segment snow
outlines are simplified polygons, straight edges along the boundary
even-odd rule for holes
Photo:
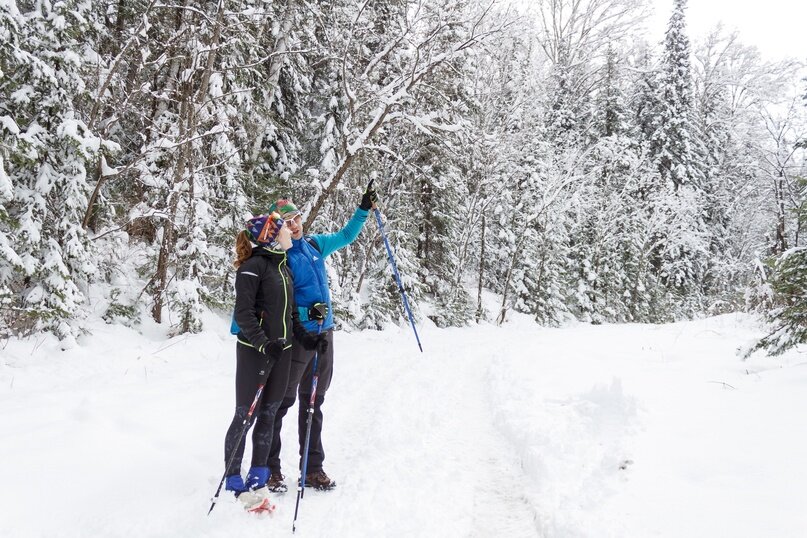
[[[4,161],[2,155],[0,155],[0,201],[5,202],[10,202],[13,198],[13,184],[11,180],[8,176],[5,170]]]
[[[13,135],[19,134],[20,131],[18,126],[12,117],[7,115],[2,115],[0,118],[0,126],[7,130]]]
[[[336,372],[325,408],[326,470],[339,484],[331,493],[308,490],[300,506],[296,536],[465,536],[557,537],[804,536],[806,531],[807,436],[802,429],[807,402],[807,363],[798,349],[775,359],[755,355],[743,362],[736,353],[763,332],[754,317],[729,315],[670,325],[567,325],[561,328],[543,328],[512,312],[505,327],[484,324],[443,330],[422,322],[418,327],[425,352],[420,354],[409,326],[335,334]],[[4,485],[0,490],[0,537],[119,537],[291,535],[295,492],[276,497],[277,514],[263,519],[249,516],[226,493],[210,516],[205,515],[223,469],[223,437],[232,415],[234,347],[227,316],[206,312],[203,333],[167,338],[168,328],[145,322],[136,330],[96,321],[73,349],[62,352],[57,339],[43,335],[0,342],[0,462]],[[297,465],[294,420],[285,420],[283,468],[291,487]]]
[[[101,176],[107,177],[117,175],[119,172],[117,168],[109,166],[108,162],[107,162],[105,157],[102,153],[101,158]]]
[[[73,140],[78,144],[82,154],[88,158],[100,149],[101,144],[101,140],[89,133],[86,124],[81,120],[70,118],[63,120],[56,130],[58,136],[69,138]]]

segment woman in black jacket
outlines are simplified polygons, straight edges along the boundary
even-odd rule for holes
[[[294,302],[292,278],[286,262],[286,252],[292,244],[290,231],[278,213],[251,218],[236,239],[236,302],[234,316],[239,329],[237,336],[236,401],[235,413],[225,438],[226,489],[234,492],[247,510],[258,511],[269,508],[266,484],[269,477],[268,458],[272,440],[274,418],[283,398],[290,371],[292,335],[307,349],[323,348],[328,344],[323,338],[307,333],[300,324]],[[264,387],[253,416],[252,460],[246,481],[241,477],[241,465],[245,444],[240,435],[259,386]]]

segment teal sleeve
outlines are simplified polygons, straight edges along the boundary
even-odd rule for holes
[[[344,227],[338,232],[331,234],[319,234],[311,236],[316,242],[323,257],[327,257],[334,252],[348,245],[357,239],[366,220],[370,211],[357,208],[352,217]]]

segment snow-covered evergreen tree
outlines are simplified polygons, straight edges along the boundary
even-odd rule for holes
[[[794,153],[800,162],[795,187],[790,193],[795,206],[792,210],[795,222],[794,246],[775,259],[769,283],[772,294],[772,307],[766,314],[773,326],[771,332],[759,341],[753,349],[764,349],[773,355],[777,355],[797,345],[807,342],[807,247],[802,232],[807,226],[807,154],[807,133],[794,145]],[[807,102],[807,92],[801,98]]]
[[[6,35],[0,87],[0,114],[3,118],[4,148],[3,196],[6,200],[3,219],[4,251],[0,281],[5,294],[8,307],[13,314],[14,330],[49,329],[64,339],[76,335],[79,327],[71,321],[80,314],[79,307],[86,299],[86,286],[97,277],[94,253],[82,224],[89,197],[88,176],[102,142],[87,127],[83,108],[89,101],[84,80],[88,60],[94,53],[83,39],[94,15],[89,3],[68,1],[53,4],[45,2],[35,4],[26,13],[17,12],[15,4],[4,4],[2,26]]]
[[[691,65],[689,40],[686,29],[685,14],[686,0],[675,0],[664,43],[658,91],[659,97],[658,102],[659,126],[653,134],[658,150],[657,156],[659,169],[662,179],[671,184],[675,190],[686,184],[699,186],[702,180],[702,174],[697,157],[697,135],[695,130]]]
[[[743,286],[748,282],[754,249],[748,246],[759,243],[759,238],[742,230],[753,229],[755,222],[747,217],[756,214],[754,208],[759,202],[755,196],[749,196],[749,186],[755,183],[755,159],[748,144],[749,134],[757,118],[747,116],[745,95],[755,93],[754,86],[758,81],[750,83],[745,79],[757,71],[758,55],[740,44],[735,35],[725,36],[719,29],[709,35],[696,53],[695,88],[698,128],[703,140],[702,164],[704,177],[702,188],[704,203],[704,220],[710,236],[708,267],[702,283],[702,292],[706,295],[710,311],[715,312],[734,309],[743,303]]]
[[[709,236],[704,222],[703,173],[700,161],[700,140],[695,123],[689,40],[686,33],[685,14],[686,0],[676,0],[667,30],[657,80],[656,97],[649,96],[639,108],[639,123],[654,162],[657,167],[660,184],[648,182],[645,196],[654,212],[653,218],[662,224],[657,230],[657,236],[653,241],[652,266],[666,288],[672,316],[691,315],[702,307],[703,300],[699,293],[707,267]],[[642,92],[650,89],[645,82]]]
[[[588,175],[580,189],[581,199],[575,219],[577,223],[571,236],[575,238],[576,266],[572,268],[576,315],[582,319],[598,322],[628,319],[624,291],[629,287],[622,269],[627,259],[618,260],[615,254],[623,250],[624,236],[634,228],[624,226],[636,209],[626,191],[631,175],[636,173],[635,145],[630,138],[633,130],[626,107],[625,83],[617,50],[612,44],[607,49],[602,81],[594,98],[592,130],[588,137],[592,146],[586,161]]]
[[[370,178],[374,178],[387,230],[414,312],[444,326],[487,318],[504,322],[512,309],[528,313],[541,323],[558,323],[569,317],[590,321],[662,321],[738,308],[753,273],[762,276],[759,290],[781,288],[778,295],[748,293],[752,305],[785,307],[784,288],[793,289],[803,235],[798,178],[804,176],[805,108],[792,90],[800,68],[798,62],[763,63],[756,51],[717,31],[691,55],[685,24],[685,0],[676,0],[662,47],[647,47],[632,34],[645,3],[638,0],[559,1],[539,4],[539,17],[514,20],[500,8],[463,1],[388,0],[360,3],[245,0],[236,8],[221,0],[67,2],[0,3],[0,301],[4,332],[49,329],[66,338],[78,333],[90,291],[108,311],[105,319],[133,321],[146,310],[177,332],[201,330],[201,309],[231,307],[233,238],[248,215],[263,212],[279,196],[291,196],[306,213],[309,233],[336,231],[348,220]],[[328,259],[335,308],[344,324],[376,327],[406,319],[376,224],[369,222],[357,242]],[[483,312],[482,287],[500,294],[497,312]]]

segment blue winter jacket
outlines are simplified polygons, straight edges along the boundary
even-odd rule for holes
[[[294,294],[301,322],[307,331],[316,333],[318,329],[318,321],[308,319],[308,308],[317,303],[326,303],[329,312],[321,327],[323,331],[333,327],[333,315],[325,263],[324,259],[331,254],[356,240],[369,214],[368,210],[357,208],[352,217],[340,231],[332,234],[315,234],[293,241],[293,245],[286,253],[288,257],[288,265],[292,272],[294,284]],[[311,240],[317,246],[312,245]]]

